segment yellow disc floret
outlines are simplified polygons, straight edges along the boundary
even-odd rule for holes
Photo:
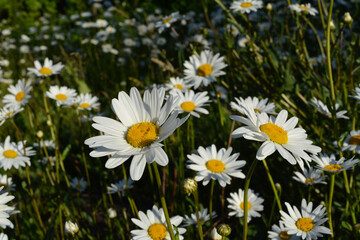
[[[200,66],[199,67],[197,70],[197,75],[200,76],[205,77],[209,76],[212,72],[212,66],[209,64],[204,64]]]
[[[312,178],[307,178],[305,181],[305,183],[310,183],[314,182],[314,179]]]
[[[80,106],[82,108],[87,108],[91,105],[88,103],[81,103]]]
[[[251,208],[251,203],[247,202],[247,209],[250,210]],[[244,209],[244,202],[241,202],[240,207],[243,211]]]
[[[289,240],[292,236],[293,235],[290,235],[286,232],[288,231],[282,231],[279,235],[280,238],[285,240]]]
[[[64,94],[58,93],[60,94],[58,94],[55,96],[57,100],[61,101],[65,101],[67,98],[68,97]]]
[[[3,152],[3,156],[7,158],[15,158],[19,155],[18,154],[16,151],[12,150],[7,150]]]
[[[169,17],[165,19],[161,22],[164,24],[168,23],[170,20],[171,22],[171,19],[173,18]]]
[[[244,2],[239,5],[243,8],[248,8],[254,5],[250,2]]]
[[[17,101],[18,102],[22,101],[25,95],[26,94],[22,91],[21,91],[19,92],[15,95],[16,102]]]
[[[155,124],[154,124],[150,122],[143,122],[132,125],[128,131],[126,137],[127,142],[134,147],[139,148],[143,148],[148,146],[154,142],[158,137],[159,131]]]
[[[210,171],[214,173],[220,173],[224,171],[225,169],[225,165],[222,161],[214,159],[207,161],[206,164],[206,168]]]
[[[304,11],[310,9],[306,6],[299,6],[299,9],[304,10]]]
[[[150,237],[154,240],[162,240],[166,238],[167,234],[167,230],[165,226],[163,224],[159,223],[153,223],[148,229],[148,233]]]
[[[254,108],[254,111],[258,113],[261,113],[261,110],[257,109],[259,108]]]
[[[184,89],[183,88],[183,85],[179,84],[175,84],[174,87],[180,90]]]
[[[260,130],[266,134],[270,139],[272,141],[279,144],[286,144],[288,141],[288,136],[286,131],[282,128],[273,123],[267,123],[260,126]]]
[[[300,219],[296,221],[296,225],[298,229],[304,232],[308,232],[312,230],[314,228],[314,224],[312,220],[313,219],[308,218],[304,217],[306,218],[300,218]]]
[[[45,75],[49,75],[53,72],[52,71],[51,69],[46,67],[42,67],[39,71],[41,74]]]
[[[190,101],[186,101],[182,103],[181,106],[181,107],[184,111],[189,112],[193,111],[196,107],[196,105],[192,102]]]
[[[351,145],[360,145],[360,135],[356,135],[354,136],[353,136],[350,138],[348,143]]]
[[[334,172],[342,169],[342,167],[338,164],[332,164],[325,166],[325,170],[326,169],[330,171],[334,171]]]

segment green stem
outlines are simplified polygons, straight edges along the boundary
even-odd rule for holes
[[[203,240],[203,238],[202,223],[200,222],[199,211],[199,205],[198,192],[197,190],[192,194],[194,195],[195,203],[195,207],[197,222],[198,229],[199,235],[201,240]]]
[[[213,196],[215,181],[216,180],[212,179],[211,184],[210,194],[209,205],[210,221],[212,221],[212,217],[213,201]]]
[[[171,240],[175,240],[175,237],[170,219],[168,212],[168,211],[165,198],[162,189],[162,184],[158,168],[156,163],[155,160],[152,164],[154,170],[156,182],[157,182],[159,195],[161,200],[162,207],[164,212],[167,224],[168,229],[170,234]]]
[[[258,161],[257,159],[254,159],[251,165],[248,173],[246,176],[244,190],[244,200],[243,198],[244,206],[244,217],[243,236],[243,240],[245,240],[247,239],[248,223],[247,219],[248,217],[248,206],[247,208],[248,202],[248,191],[251,178]]]
[[[330,49],[331,51],[330,36],[330,24],[332,15],[333,5],[334,0],[330,0],[330,5],[329,10],[327,23],[326,40],[326,48],[327,62],[330,85],[331,95],[332,104],[334,105],[335,103],[335,94],[333,80],[332,71],[331,58],[331,54]]]
[[[279,210],[282,210],[282,208],[279,196],[273,180],[269,169],[265,159],[263,160],[262,161],[267,173],[267,175],[271,184],[273,192],[274,192],[275,198],[276,199]]]
[[[332,222],[332,203],[334,190],[335,178],[335,174],[332,174],[330,178],[330,190],[329,194],[328,209],[329,226],[332,233],[332,235],[330,236],[334,237],[333,227]]]

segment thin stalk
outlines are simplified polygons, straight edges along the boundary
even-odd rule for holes
[[[195,203],[195,207],[197,222],[198,229],[199,235],[201,240],[203,240],[203,238],[202,223],[200,222],[199,211],[199,205],[198,192],[197,190],[192,194],[194,195]]]
[[[162,184],[159,172],[157,165],[158,164],[154,161],[152,164],[153,170],[154,168],[155,178],[158,186],[158,190],[162,206],[165,216],[167,224],[168,229],[170,234],[171,240],[175,240],[175,237],[170,219],[168,212],[168,211],[164,194],[162,190]]]
[[[251,178],[257,164],[258,160],[256,159],[254,159],[251,165],[248,173],[246,176],[244,190],[244,201],[243,199],[244,205],[244,217],[243,236],[243,240],[245,240],[247,239],[248,223],[247,219],[248,217],[248,206],[247,208],[248,202],[248,191]]]
[[[279,196],[273,180],[269,169],[265,159],[263,160],[262,161],[265,168],[270,182],[272,187],[273,193],[274,191],[275,199],[276,199],[279,210],[282,210],[282,208]]]
[[[212,217],[213,201],[213,195],[215,183],[215,181],[216,180],[212,179],[211,184],[210,194],[209,205],[210,218],[210,222],[212,221]]]
[[[332,71],[331,58],[331,54],[330,49],[331,51],[330,36],[330,24],[332,15],[333,5],[334,0],[330,0],[330,4],[328,18],[327,22],[326,41],[326,48],[327,62],[329,78],[331,94],[332,105],[333,104],[334,106],[335,102],[335,93],[333,81]]]
[[[329,226],[332,233],[332,235],[330,236],[334,237],[333,227],[332,222],[332,203],[334,190],[335,178],[335,174],[332,174],[330,178],[330,190],[329,194],[328,209]]]

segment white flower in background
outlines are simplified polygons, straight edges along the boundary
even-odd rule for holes
[[[360,130],[352,130],[345,140],[342,147],[342,151],[354,151],[359,154],[360,152]]]
[[[5,170],[11,169],[13,167],[17,169],[19,168],[19,166],[25,167],[27,165],[31,165],[30,159],[29,156],[33,156],[37,153],[31,148],[33,147],[25,147],[25,152],[22,142],[17,143],[13,142],[10,142],[10,136],[7,136],[4,143],[1,143],[0,148],[0,167],[4,169]]]
[[[316,108],[317,110],[318,111],[323,114],[329,118],[332,118],[332,115],[328,108],[323,102],[319,100],[314,97],[311,101],[310,104]],[[336,112],[336,118],[339,118],[348,119],[350,118],[344,115],[348,112],[345,110],[341,110],[343,111]],[[335,110],[338,110],[339,106],[339,104],[335,104]]]
[[[323,180],[328,176],[326,175],[322,175],[322,170],[318,169],[313,169],[315,168],[311,167],[307,170],[308,169],[303,169],[303,173],[299,172],[294,172],[295,176],[293,176],[293,179],[297,181],[306,185],[321,184],[328,184]]]
[[[318,12],[315,8],[311,7],[311,4],[309,3],[305,4],[293,4],[289,5],[289,8],[296,12],[300,13],[303,12],[308,13],[313,16],[317,14]]]
[[[280,212],[281,216],[281,222],[285,224],[285,229],[289,235],[295,235],[307,240],[316,239],[319,237],[323,237],[323,234],[332,234],[329,228],[320,225],[324,223],[329,219],[325,218],[326,214],[327,216],[326,209],[323,205],[320,205],[313,210],[313,203],[311,202],[307,203],[305,199],[302,199],[301,208],[301,213],[296,206],[292,207],[287,201],[285,204],[289,213],[289,214],[281,210]]]
[[[133,183],[132,179],[128,179],[127,183],[125,179],[123,179],[116,183],[112,184],[109,186],[107,188],[109,194],[113,194],[119,192],[120,192],[123,197],[125,194],[125,190],[133,188]]]
[[[102,50],[105,54],[106,53],[110,52],[112,48],[113,48],[111,44],[103,44],[102,46]]]
[[[113,208],[109,208],[107,211],[107,213],[110,219],[111,217],[111,219],[117,217],[117,213],[115,209]]]
[[[62,87],[56,86],[51,86],[49,90],[49,91],[46,92],[46,96],[52,99],[56,100],[57,106],[66,106],[64,107],[72,106],[75,102],[75,101],[77,94],[75,89],[71,89],[65,86],[60,86]]]
[[[13,117],[18,113],[24,110],[24,108],[20,107],[14,107],[6,108],[8,107],[4,107],[0,109],[0,126],[8,119]]]
[[[227,74],[222,70],[228,65],[224,63],[224,57],[220,57],[219,53],[213,55],[213,52],[209,50],[205,50],[200,53],[200,56],[194,55],[191,56],[189,61],[185,61],[184,65],[185,69],[184,72],[185,80],[189,80],[193,84],[195,89],[202,85],[203,86],[208,86],[211,82],[215,82],[217,77]]]
[[[53,140],[44,140],[44,144],[41,140],[40,142],[40,146],[36,141],[33,145],[34,147],[39,148],[37,147],[43,148],[45,144],[45,147],[51,150],[54,150],[55,148],[55,144]]]
[[[97,19],[96,22],[96,26],[99,28],[103,28],[107,26],[108,24],[107,20],[103,19]]]
[[[70,186],[74,189],[75,189],[80,192],[84,192],[84,191],[86,188],[88,184],[86,180],[83,179],[85,178],[80,178],[80,179],[76,177],[74,178],[70,181]]]
[[[320,153],[319,156],[313,156],[313,160],[319,165],[317,167],[322,170],[329,173],[336,173],[350,169],[358,163],[359,161],[358,159],[354,159],[354,157],[351,157],[353,158],[347,160],[343,157],[336,161],[336,157],[334,153],[329,156],[325,154]]]
[[[178,93],[173,95],[180,97],[176,108],[180,113],[185,112],[189,113],[195,117],[200,117],[199,113],[205,114],[209,114],[208,110],[202,107],[206,106],[209,101],[209,97],[206,92],[199,92],[195,94],[196,93],[192,90],[188,90],[190,91],[185,92],[185,94],[181,92],[176,92]]]
[[[43,159],[41,159],[37,160],[41,163],[46,165],[47,164],[51,164],[49,165],[54,166],[56,161],[56,157],[54,156],[45,157],[47,156],[43,157]]]
[[[176,94],[179,92],[185,92],[190,88],[190,84],[182,78],[176,77],[171,77],[167,83],[165,83],[165,87],[167,91],[169,91],[170,94]]]
[[[3,192],[5,193],[0,194],[0,227],[4,229],[8,226],[8,227],[13,228],[14,226],[12,222],[8,219],[10,216],[11,215],[19,212],[20,211],[15,211],[15,207],[6,205],[9,202],[14,199],[14,196],[10,196],[8,195],[9,193],[7,192]],[[3,186],[1,186],[0,189],[1,192],[3,190]]]
[[[235,98],[235,102],[231,102],[230,105],[232,109],[234,109],[242,114],[246,114],[245,110],[244,110],[246,107],[254,109],[255,112],[260,113],[264,112],[268,114],[275,114],[275,112],[274,112],[276,108],[275,104],[271,102],[270,101],[269,103],[267,98],[259,100],[257,97],[248,97],[244,100],[241,96],[240,98]]]
[[[183,225],[186,226],[192,225],[196,225],[197,228],[197,220],[196,213],[191,213],[191,215],[190,216],[186,215],[185,216]],[[201,211],[199,211],[199,220],[201,224],[203,224],[208,221],[210,220],[210,214],[208,214],[208,209],[206,208]],[[215,211],[213,211],[212,214],[212,218],[216,218],[217,216]]]
[[[26,105],[26,104],[31,97],[29,94],[32,88],[30,79],[26,83],[24,79],[18,81],[16,85],[14,87],[13,85],[9,86],[8,91],[12,94],[8,94],[3,97],[3,102],[5,103],[5,107],[10,108],[19,108],[22,106]]]
[[[46,57],[44,63],[43,67],[37,59],[34,63],[35,67],[36,68],[27,68],[29,72],[30,72],[40,77],[45,77],[57,74],[59,74],[63,67],[64,67],[61,62],[57,63],[58,64],[53,64],[52,60],[50,60],[47,58]]]
[[[263,6],[263,2],[258,0],[238,0],[240,1],[235,1],[231,3],[230,9],[236,12],[246,13],[255,12]]]
[[[80,95],[76,97],[75,102],[78,106],[78,109],[81,110],[88,110],[97,109],[100,105],[98,97],[94,96],[93,96],[89,93],[83,94],[82,92]]]
[[[301,237],[294,235],[289,235],[283,222],[279,221],[279,226],[275,224],[272,225],[271,230],[272,231],[268,231],[268,238],[271,240],[300,240],[301,238]]]
[[[70,234],[74,236],[79,230],[79,228],[77,224],[78,223],[74,223],[70,221],[66,221],[65,224],[65,232],[68,234]]]
[[[13,184],[12,178],[7,176],[6,174],[2,175],[0,173],[0,186],[4,186],[6,188],[3,190],[8,191],[9,188],[10,190],[11,191],[15,191],[16,184],[14,182]]]
[[[169,15],[164,17],[160,20],[155,23],[155,27],[157,28],[159,33],[161,34],[164,30],[165,28],[169,28],[171,25],[173,23],[179,20],[181,17],[179,13],[180,12],[174,12]]]

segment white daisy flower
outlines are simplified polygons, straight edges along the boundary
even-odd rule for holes
[[[56,157],[54,156],[51,156],[47,157],[43,157],[43,159],[39,159],[38,162],[39,162],[46,165],[47,164],[49,163],[51,166],[54,166],[56,161]]]
[[[181,16],[180,16],[179,12],[174,12],[169,15],[164,17],[159,21],[158,20],[155,24],[155,27],[158,28],[158,32],[161,33],[163,32],[165,28],[169,28],[171,25],[173,23],[180,19]]]
[[[200,116],[197,112],[204,114],[209,114],[208,110],[202,107],[206,106],[206,103],[208,103],[210,98],[207,96],[207,92],[200,92],[196,93],[192,90],[189,91],[185,92],[185,94],[181,93],[183,92],[177,92],[179,93],[175,95],[179,97],[179,100],[176,109],[177,110],[181,113],[183,112],[187,112],[194,116],[199,118]]]
[[[0,126],[8,119],[14,117],[17,113],[21,112],[24,108],[17,106],[13,106],[15,107],[8,107],[10,108],[5,107],[1,108],[0,111]]]
[[[56,149],[55,148],[55,144],[53,140],[45,140],[42,142],[41,140],[40,142],[40,146],[36,141],[33,145],[34,147],[39,148],[39,147],[42,148],[44,147],[43,144],[44,141],[44,143],[45,147],[49,149],[52,150]]]
[[[13,108],[20,107],[26,105],[26,104],[31,97],[28,93],[32,90],[31,81],[27,81],[26,83],[24,79],[21,80],[19,80],[15,86],[11,85],[8,89],[8,91],[12,94],[8,94],[4,96],[3,101],[5,103],[5,107],[9,108]]]
[[[0,240],[8,240],[8,236],[6,234],[2,233],[0,233]]]
[[[281,111],[276,118],[273,116],[269,116],[264,112],[260,114],[256,113],[254,109],[246,107],[244,108],[247,118],[239,116],[230,116],[231,119],[240,122],[248,126],[238,128],[231,134],[235,138],[243,137],[249,140],[255,140],[263,143],[258,150],[256,156],[257,160],[262,160],[273,153],[277,150],[283,158],[293,165],[298,163],[303,170],[304,166],[303,159],[306,163],[311,162],[311,158],[307,152],[315,154],[321,151],[322,148],[312,145],[312,141],[307,139],[307,135],[305,130],[301,128],[295,128],[299,118],[293,117],[287,120],[288,113],[285,109]]]
[[[121,192],[122,196],[124,196],[125,192],[126,189],[130,189],[133,188],[133,183],[132,179],[128,179],[127,183],[124,179],[116,183],[112,184],[109,186],[107,188],[109,194],[115,194],[113,193]]]
[[[1,143],[0,148],[0,167],[4,168],[5,171],[14,167],[18,170],[19,166],[25,167],[27,165],[31,165],[30,159],[29,156],[33,156],[37,153],[31,148],[33,147],[26,147],[25,150],[25,154],[27,155],[24,155],[24,147],[22,143],[22,142],[17,143],[17,144],[14,142],[10,142],[10,136],[7,136],[4,143]]]
[[[4,186],[6,188],[6,192],[8,187],[10,190],[11,191],[15,191],[16,184],[14,183],[13,182],[11,177],[8,177],[5,173],[4,175],[0,174],[0,186]]]
[[[100,105],[98,97],[94,96],[93,96],[89,93],[83,94],[82,92],[80,95],[76,97],[75,102],[78,106],[78,109],[81,110],[88,110],[97,109]]]
[[[187,80],[186,82],[183,78],[175,77],[171,77],[169,80],[169,82],[165,83],[165,87],[167,91],[169,91],[170,94],[177,94],[177,92],[186,92],[191,86],[188,82]]]
[[[225,187],[226,185],[231,183],[231,177],[242,178],[244,180],[245,176],[240,169],[247,163],[243,160],[237,161],[240,154],[236,153],[231,155],[232,149],[231,147],[226,150],[225,148],[221,148],[218,152],[214,144],[206,148],[199,147],[196,154],[186,155],[189,159],[187,167],[188,168],[198,172],[195,177],[196,182],[203,181],[204,186],[208,184],[211,179],[217,180],[222,187]]]
[[[321,184],[328,184],[323,180],[328,176],[326,175],[322,175],[322,170],[312,168],[311,166],[307,171],[307,169],[303,169],[303,173],[299,172],[294,172],[295,176],[293,176],[293,179],[297,181],[306,185]]]
[[[241,189],[239,189],[238,192],[230,193],[230,198],[226,198],[229,203],[228,208],[233,210],[229,212],[229,216],[243,217],[244,215],[244,191]],[[258,196],[258,194],[253,192],[253,190],[249,189],[248,190],[248,199],[247,203],[248,213],[248,217],[247,221],[250,222],[251,218],[255,217],[259,217],[262,216],[258,213],[262,211],[263,211],[263,207],[262,203],[264,202],[264,199]]]
[[[345,140],[342,147],[342,151],[354,151],[359,154],[360,152],[360,130],[352,130]]]
[[[170,240],[170,234],[168,230],[165,215],[162,208],[159,209],[155,204],[151,210],[147,210],[146,214],[139,210],[138,214],[139,219],[135,218],[131,219],[134,224],[141,228],[140,230],[131,230],[132,240]],[[185,228],[178,227],[181,223],[183,221],[183,217],[179,216],[175,216],[170,218],[171,224],[177,228],[178,233],[174,230],[174,235],[178,234],[180,240],[182,240],[185,238],[181,235],[187,232]]]
[[[330,229],[321,225],[329,219],[325,218],[326,214],[326,208],[322,205],[320,205],[313,210],[313,203],[311,202],[307,203],[305,199],[302,199],[301,208],[301,213],[296,206],[292,207],[287,201],[285,204],[289,213],[289,214],[281,210],[280,212],[282,221],[285,225],[285,229],[289,235],[295,235],[307,240],[316,239],[319,237],[323,237],[323,234],[332,234]]]
[[[14,211],[16,207],[12,206],[7,206],[6,203],[7,203],[14,199],[14,196],[10,196],[9,197],[8,192],[3,192],[5,193],[0,194],[0,227],[4,229],[8,226],[11,228],[15,227],[14,226],[12,222],[8,219],[12,214],[18,213],[18,211]],[[1,188],[0,186],[0,191],[4,190],[3,189],[3,185]]]
[[[244,100],[241,96],[240,98],[235,98],[236,103],[232,101],[230,104],[231,108],[234,109],[242,114],[245,114],[244,108],[245,104],[249,108],[253,108],[255,112],[260,113],[264,112],[268,114],[275,114],[275,112],[274,112],[276,108],[275,104],[271,102],[270,101],[269,103],[267,98],[259,100],[257,97],[248,97]]]
[[[103,28],[107,26],[108,26],[108,21],[104,19],[97,19],[95,23],[98,28]]]
[[[62,87],[56,86],[51,86],[49,90],[49,91],[46,92],[46,96],[52,99],[56,100],[57,106],[67,106],[65,107],[72,106],[75,102],[76,96],[77,94],[75,89],[72,89],[65,86],[60,86]]]
[[[70,221],[66,221],[65,224],[65,233],[70,234],[74,236],[79,230],[79,228],[77,224],[78,223],[74,223]]]
[[[310,104],[316,108],[317,110],[318,111],[323,114],[329,118],[332,118],[332,115],[328,108],[323,102],[319,100],[314,97],[311,101]],[[344,115],[348,112],[345,110],[341,110],[343,111],[336,112],[336,118],[341,119],[339,118],[348,119],[350,118]],[[337,111],[340,105],[339,104],[335,104],[335,108]]]
[[[72,188],[75,189],[80,192],[84,192],[84,191],[86,188],[88,184],[86,180],[83,179],[85,178],[80,178],[80,179],[76,177],[74,177],[69,183]]]
[[[209,50],[205,50],[200,53],[200,56],[194,55],[191,56],[189,61],[185,61],[184,65],[185,69],[184,72],[185,80],[190,80],[196,90],[200,85],[207,86],[212,82],[215,82],[217,77],[227,74],[222,70],[228,65],[224,63],[224,57],[220,57],[219,53],[213,55],[213,52]]]
[[[44,64],[43,67],[37,59],[34,63],[35,67],[36,68],[27,68],[29,72],[30,72],[34,74],[39,77],[45,77],[57,74],[61,73],[60,72],[64,66],[61,62],[58,63],[53,65],[53,62],[47,58],[45,58]]]
[[[354,98],[359,101],[356,103],[360,104],[360,87],[356,87],[355,90],[354,94],[356,95],[349,95],[349,97],[353,97]]]
[[[335,154],[332,154],[329,156],[325,154],[320,153],[319,156],[312,156],[314,161],[318,164],[318,168],[329,173],[336,173],[347,170],[351,168],[356,165],[359,161],[358,159],[354,159],[354,157],[350,159],[346,160],[343,156],[341,159],[337,160]]]
[[[189,216],[185,215],[184,221],[183,225],[186,226],[192,225],[196,225],[197,228],[197,220],[196,213],[193,213]],[[208,221],[210,220],[210,214],[208,214],[208,209],[206,208],[201,211],[199,211],[199,220],[201,224],[203,224]],[[214,218],[217,216],[215,211],[213,211],[212,216]]]
[[[263,6],[263,2],[262,1],[254,0],[238,0],[240,1],[235,1],[231,4],[230,9],[236,12],[246,13],[255,12]]]
[[[313,16],[317,14],[318,12],[315,8],[311,7],[311,4],[309,3],[305,4],[293,4],[289,5],[289,8],[296,12],[301,13],[301,12],[308,13]]]
[[[139,92],[135,87],[130,90],[130,96],[123,92],[119,92],[118,99],[112,99],[112,109],[120,121],[104,117],[94,117],[92,121],[96,122],[92,126],[98,130],[104,132],[104,135],[97,136],[87,139],[84,143],[95,149],[89,155],[93,157],[99,157],[111,155],[105,164],[106,168],[114,168],[124,163],[129,157],[133,156],[130,168],[130,175],[132,179],[136,181],[140,179],[143,174],[146,163],[151,163],[155,161],[162,166],[168,165],[168,156],[162,148],[161,142],[173,133],[177,127],[181,126],[186,121],[188,117],[181,119],[177,118],[179,112],[173,112],[177,102],[177,99],[170,95],[163,106],[165,91],[164,87],[159,89],[155,88],[151,91],[146,90],[142,99]]]
[[[287,231],[285,230],[285,226],[283,222],[279,221],[279,226],[275,224],[273,224],[271,230],[273,231],[268,231],[268,238],[271,240],[298,240],[302,239],[298,236],[294,235],[289,235]]]

